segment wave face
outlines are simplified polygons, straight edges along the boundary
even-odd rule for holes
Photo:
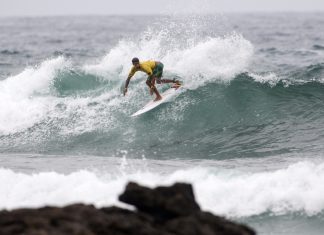
[[[215,73],[212,77],[198,73],[187,77],[175,72],[166,71],[166,74],[176,74],[184,81],[186,90],[173,101],[162,105],[157,109],[138,118],[128,117],[150,99],[143,81],[145,77],[139,75],[130,83],[130,90],[126,98],[120,95],[121,80],[126,76],[122,69],[118,79],[112,75],[112,79],[88,72],[102,66],[106,58],[98,65],[85,66],[87,71],[77,70],[63,56],[44,62],[35,68],[29,68],[17,75],[8,78],[0,82],[1,110],[0,118],[1,152],[27,151],[71,154],[76,153],[98,155],[116,154],[121,149],[130,151],[130,156],[142,153],[148,156],[171,157],[192,158],[202,158],[217,159],[242,156],[257,157],[298,152],[319,153],[323,151],[323,97],[323,84],[320,78],[322,71],[322,64],[306,67],[302,78],[295,80],[291,77],[281,78],[274,74],[259,74],[243,72],[243,68],[231,68],[227,76]],[[237,40],[250,49],[249,43],[240,37],[213,40],[226,44],[233,40]]]

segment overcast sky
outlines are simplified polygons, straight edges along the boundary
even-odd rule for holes
[[[98,14],[102,15],[137,14],[153,14],[168,13],[197,11],[214,12],[244,12],[267,11],[324,11],[324,0],[0,0],[0,16],[33,16],[56,15],[80,15],[89,14],[94,15]]]

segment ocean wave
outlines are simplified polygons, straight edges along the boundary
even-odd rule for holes
[[[186,87],[190,89],[194,89],[209,82],[218,81],[228,82],[238,74],[245,71],[253,54],[253,45],[241,35],[236,33],[228,34],[224,36],[214,36],[199,38],[198,39],[193,36],[185,40],[181,34],[173,35],[170,29],[160,31],[150,30],[143,33],[144,36],[137,41],[129,40],[122,40],[97,64],[84,65],[85,72],[98,76],[105,77],[110,80],[125,80],[131,67],[130,59],[134,57],[138,57],[142,60],[149,60],[149,59],[161,61],[165,64],[165,71],[164,75],[167,77],[179,76],[186,83]],[[142,76],[137,73],[137,77]]]
[[[228,82],[245,69],[253,53],[253,45],[239,34],[234,33],[223,36],[208,35],[197,31],[207,27],[206,20],[200,18],[200,22],[194,21],[190,27],[187,20],[181,24],[170,23],[168,27],[161,26],[154,29],[148,28],[138,40],[123,39],[97,64],[84,64],[81,69],[73,67],[71,61],[66,59],[62,56],[44,61],[39,66],[29,67],[19,74],[7,78],[0,82],[0,96],[3,101],[0,106],[3,111],[0,115],[0,134],[5,135],[34,130],[41,126],[56,129],[57,121],[69,117],[69,120],[63,120],[64,128],[69,133],[73,133],[75,126],[79,126],[78,130],[94,131],[105,126],[104,120],[118,120],[120,112],[114,113],[117,109],[122,110],[124,114],[129,113],[125,108],[134,107],[130,110],[135,110],[134,104],[141,99],[146,88],[135,78],[143,78],[144,74],[137,74],[133,80],[127,97],[119,102],[111,101],[120,94],[120,88],[130,68],[130,59],[136,55],[142,59],[150,59],[161,60],[165,65],[165,77],[179,76],[183,80],[187,89],[196,89],[212,81]],[[100,115],[104,109],[105,116]],[[92,121],[96,126],[89,125]],[[93,126],[90,130],[86,127]]]
[[[317,64],[313,64],[308,66],[304,69],[302,71],[302,75],[300,76],[303,76],[305,80],[314,79],[323,78],[324,74],[324,63],[319,63]]]
[[[1,151],[19,151],[19,149],[28,149],[33,152],[46,151],[57,153],[67,152],[73,155],[73,151],[98,155],[114,154],[117,145],[123,148],[130,148],[135,155],[144,148],[147,154],[154,158],[153,147],[160,146],[161,157],[168,157],[171,153],[177,157],[185,158],[188,152],[203,158],[222,158],[257,155],[266,156],[276,153],[281,154],[297,150],[306,151],[312,146],[309,142],[318,143],[322,138],[322,111],[323,84],[317,81],[299,82],[284,79],[274,73],[257,74],[253,73],[241,73],[227,83],[223,81],[213,81],[194,89],[185,89],[176,99],[137,119],[128,117],[150,99],[145,83],[137,80],[132,82],[129,92],[125,97],[120,94],[121,83],[72,69],[68,62],[62,57],[41,65],[25,76],[25,72],[15,77],[1,81],[3,102],[1,103],[3,112],[0,116],[0,131]],[[247,138],[250,142],[249,148],[245,147]],[[191,128],[199,124],[199,128]],[[36,86],[32,86],[35,79]],[[309,126],[305,132],[305,125]],[[293,129],[288,127],[294,125]]]
[[[0,116],[0,133],[8,134],[9,133],[14,133],[23,129],[30,127],[38,121],[43,119],[47,114],[47,112],[50,108],[50,103],[52,102],[52,98],[50,91],[51,84],[56,75],[61,71],[66,69],[70,64],[62,57],[58,57],[58,58],[45,61],[39,66],[27,68],[24,71],[17,75],[9,77],[4,80],[0,81],[0,107],[1,111]]]
[[[20,54],[20,51],[16,50],[12,50],[6,49],[5,50],[1,50],[0,53],[4,55],[15,55]]]
[[[20,173],[7,169],[0,169],[0,181],[1,185],[0,204],[0,209],[10,209],[22,207],[37,207],[45,205],[64,205],[77,202],[90,203],[100,207],[114,204],[118,204],[117,197],[122,191],[126,183],[131,180],[152,187],[159,185],[169,185],[175,182],[187,182],[193,184],[197,199],[202,209],[230,217],[246,217],[265,214],[280,215],[302,213],[308,216],[313,216],[320,213],[324,210],[324,200],[322,196],[324,192],[323,182],[324,178],[324,164],[316,164],[309,162],[299,162],[282,169],[263,172],[250,173],[236,170],[226,170],[211,168],[203,168],[199,167],[183,170],[178,170],[165,174],[147,171],[127,172],[127,168],[121,166],[119,173],[114,173],[82,170],[68,174],[64,174],[53,172],[45,172],[30,174]]]
[[[317,50],[324,50],[324,46],[316,44],[312,46],[312,49]]]
[[[147,29],[139,39],[123,39],[114,47],[97,63],[74,66],[72,61],[61,56],[47,60],[35,67],[29,67],[19,74],[0,81],[0,150],[5,151],[28,149],[32,152],[45,151],[51,152],[72,151],[101,155],[113,154],[118,144],[132,149],[136,153],[144,148],[154,157],[150,150],[157,146],[163,146],[163,157],[167,157],[172,153],[178,157],[185,157],[188,152],[208,158],[236,157],[242,155],[255,155],[268,156],[271,152],[285,153],[304,148],[309,148],[308,141],[316,142],[322,139],[321,131],[322,117],[323,64],[319,63],[300,68],[293,73],[284,74],[277,72],[253,72],[248,64],[253,56],[253,45],[240,34],[230,33],[224,36],[196,33],[189,28],[189,33],[183,32],[186,27],[171,23],[169,28]],[[136,119],[131,119],[130,115],[151,99],[145,84],[146,75],[140,72],[133,78],[126,96],[121,96],[121,88],[130,68],[130,60],[134,55],[141,58],[161,60],[165,65],[165,78],[177,76],[184,82],[184,92],[171,102],[162,105],[151,112]],[[300,138],[301,144],[296,139],[296,134],[305,129],[305,124],[309,127]],[[158,86],[159,90],[164,91],[168,86]],[[245,147],[247,139],[251,140],[249,148]],[[173,142],[181,143],[186,147],[180,147]]]
[[[102,90],[106,88],[111,88],[117,85],[108,81],[96,76],[90,74],[86,74],[77,70],[71,70],[65,71],[57,75],[53,80],[53,90],[60,96],[73,96],[75,95],[85,97],[90,96],[94,93],[99,96],[98,90]]]
[[[313,64],[300,68],[296,69],[288,73],[284,73],[266,72],[261,73],[249,72],[244,74],[251,78],[255,81],[263,84],[267,84],[273,87],[277,85],[282,85],[286,87],[297,85],[297,86],[306,84],[311,83],[320,83],[317,85],[322,86],[319,84],[324,82],[324,63],[319,63],[317,64]]]

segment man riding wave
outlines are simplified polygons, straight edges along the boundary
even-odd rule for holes
[[[156,96],[156,97],[154,101],[157,101],[162,99],[162,97],[158,91],[155,86],[155,81],[159,84],[164,83],[174,83],[174,84],[179,86],[180,84],[181,83],[177,80],[173,79],[172,80],[168,79],[160,79],[162,78],[163,70],[164,65],[161,62],[157,61],[153,61],[151,60],[143,62],[140,62],[138,58],[134,57],[132,61],[133,66],[130,71],[127,79],[125,85],[124,91],[124,95],[126,95],[128,87],[130,80],[138,70],[147,73],[148,77],[146,81],[147,86],[149,87],[150,93],[152,96],[154,92]]]

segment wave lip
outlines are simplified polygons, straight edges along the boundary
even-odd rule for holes
[[[189,87],[195,88],[208,82],[219,81],[227,82],[233,79],[238,74],[244,71],[247,67],[253,54],[253,47],[251,43],[238,34],[233,34],[223,37],[213,38],[209,38],[205,41],[199,43],[193,47],[180,51],[175,51],[167,55],[165,59],[171,69],[184,78]]]
[[[276,86],[278,83],[278,82],[282,81],[282,77],[281,79],[279,76],[274,73],[261,74],[251,73],[247,74],[255,81],[264,84],[269,84],[271,88],[272,87]]]
[[[58,57],[58,58],[45,61],[39,66],[33,68],[31,67],[26,69],[18,75],[9,77],[4,80],[0,81],[0,133],[5,134],[14,133],[32,126],[45,116],[49,107],[48,105],[51,101],[50,88],[51,90],[52,81],[59,72],[67,68],[70,64],[62,57]]]

